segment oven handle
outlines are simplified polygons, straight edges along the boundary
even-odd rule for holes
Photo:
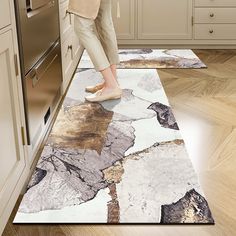
[[[50,51],[50,52],[45,55],[42,59],[32,70],[28,75],[32,81],[32,86],[35,87],[39,81],[47,71],[50,67],[59,56],[60,55],[58,50],[57,49],[58,43],[56,43]]]
[[[36,86],[39,81],[43,76],[48,69],[50,68],[51,64],[55,61],[58,56],[58,54],[56,54],[51,61],[47,64],[45,63],[41,63],[43,64],[39,66],[41,67],[35,68],[34,68],[32,80],[32,86],[35,87],[36,87]]]
[[[55,0],[53,0],[40,7],[35,9],[33,9],[27,12],[27,17],[30,18],[46,10],[47,9],[55,6]]]
[[[52,1],[50,0],[30,0],[30,8],[31,10],[35,10],[40,8],[50,3]]]

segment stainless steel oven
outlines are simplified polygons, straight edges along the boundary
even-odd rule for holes
[[[23,52],[22,52],[24,60],[24,73],[26,74],[47,51],[55,42],[59,37],[59,31],[58,0],[15,0],[17,8],[18,17],[17,17],[19,24],[18,23],[19,33],[20,39]]]
[[[36,142],[38,137],[48,120],[54,108],[55,103],[59,99],[61,94],[62,74],[61,57],[59,31],[59,19],[58,0],[15,0],[15,7],[20,55],[21,61],[21,67],[23,82],[23,90],[26,116],[28,145],[34,145]]]

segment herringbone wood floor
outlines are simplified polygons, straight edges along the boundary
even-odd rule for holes
[[[15,225],[11,224],[14,215],[14,211],[3,234],[5,236],[11,236],[15,235],[22,236],[44,236],[48,235],[75,236],[124,236],[140,236],[144,235],[153,236],[179,236],[203,236],[207,235],[222,236],[232,236],[236,235],[236,50],[195,50],[195,53],[208,65],[208,69],[167,69],[158,71],[179,125],[189,153],[199,177],[200,182],[207,198],[216,222],[216,226],[130,226],[95,226],[89,225],[85,226],[73,225]]]

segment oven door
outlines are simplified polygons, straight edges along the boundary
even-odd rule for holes
[[[56,104],[61,95],[62,74],[61,65],[61,57],[60,44],[58,40],[54,46],[35,66],[27,75],[25,79],[26,91],[26,95],[27,125],[27,129],[28,145],[32,145],[32,148],[37,143],[38,139],[48,120],[55,107]]]
[[[59,19],[58,4],[58,0],[46,1],[47,0],[30,0],[32,4],[34,2],[33,7],[42,6],[36,9],[31,9],[29,5],[31,3],[26,0],[14,0],[17,7],[17,23],[19,42],[22,47],[21,55],[23,56],[22,60],[23,70],[25,76],[34,66],[48,51],[54,44],[58,39],[60,35],[59,30]],[[41,5],[48,2],[50,4]]]

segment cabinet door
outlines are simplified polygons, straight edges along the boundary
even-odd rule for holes
[[[12,30],[9,30],[4,33],[0,35],[0,110],[0,166],[0,219],[2,215],[7,204],[24,168],[25,164],[24,151],[22,143],[21,134],[21,121],[19,99],[18,94],[17,79],[19,79],[15,74]]]
[[[62,41],[61,48],[62,61],[63,77],[63,83],[67,83],[70,80],[73,73],[73,62],[74,56],[73,39],[73,30],[69,35],[69,36],[63,43]]]
[[[0,29],[6,26],[11,24],[10,8],[10,4],[8,0],[1,0],[0,11]]]
[[[60,31],[61,41],[64,42],[66,38],[70,37],[69,36],[69,35],[73,29],[72,21],[73,15],[74,14],[71,14],[67,13],[68,4],[68,0],[60,4],[59,7],[60,25]]]
[[[75,31],[76,30],[73,30],[72,36],[73,38],[72,42],[73,48],[74,64],[75,68],[77,65],[82,52],[83,48]],[[75,29],[75,16],[72,14],[71,13],[72,27],[74,29]]]
[[[112,1],[112,6],[113,22],[116,30],[117,38],[118,39],[134,39],[135,37],[135,13],[134,15],[135,9],[135,0],[119,0],[120,4],[120,18],[117,18],[117,1],[115,0],[116,1]]]
[[[141,39],[192,39],[192,0],[183,0],[179,1],[175,0],[138,0],[138,38]]]
[[[73,30],[73,38],[72,42],[73,52],[74,68],[75,71],[76,68],[75,67],[77,66],[79,59],[81,55],[82,47],[80,44],[80,43],[79,39],[77,35]]]

